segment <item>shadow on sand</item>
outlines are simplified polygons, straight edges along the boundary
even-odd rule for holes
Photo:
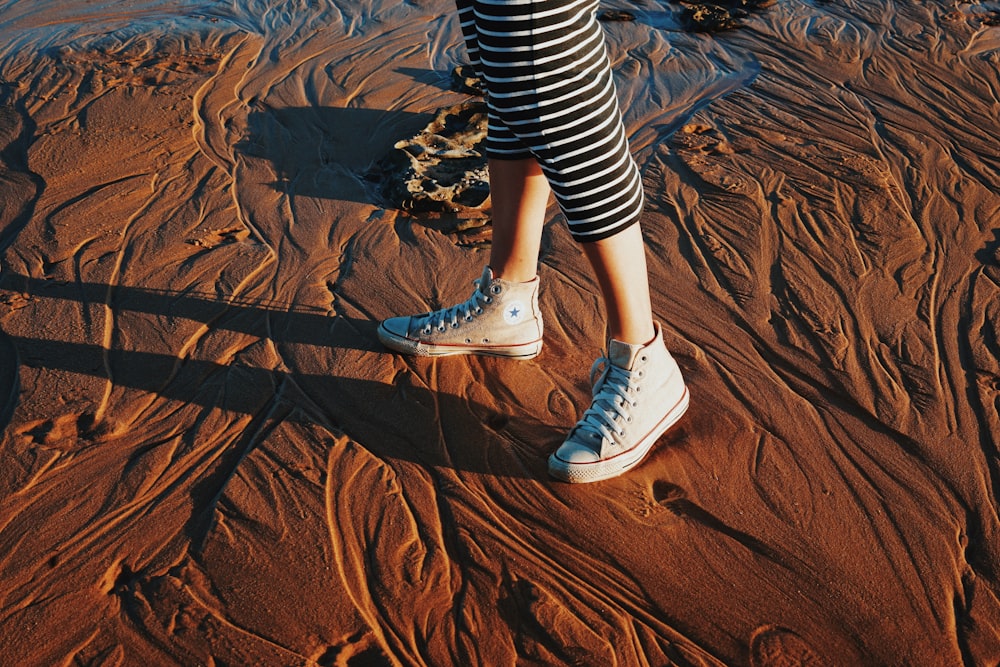
[[[376,322],[316,312],[283,304],[242,301],[223,302],[208,296],[115,286],[115,308],[167,318],[182,318],[269,341],[277,346],[304,345],[330,349],[319,356],[330,363],[326,369],[312,355],[309,372],[258,367],[238,357],[228,364],[164,353],[107,348],[96,344],[0,335],[0,379],[11,389],[0,397],[0,418],[5,429],[10,423],[19,397],[20,368],[55,370],[99,378],[112,384],[153,394],[164,399],[268,419],[275,417],[317,425],[348,436],[379,457],[414,462],[420,465],[511,477],[544,478],[544,455],[562,433],[559,425],[519,423],[519,429],[538,433],[538,440],[523,446],[507,432],[507,416],[467,398],[430,390],[423,379],[433,360],[398,357],[387,352],[376,339]],[[37,299],[75,300],[82,305],[105,302],[110,286],[91,283],[60,283],[6,273],[0,280],[0,292],[16,292]],[[94,415],[80,415],[77,432],[82,439],[101,440],[101,426],[93,424]],[[32,438],[44,441],[52,423],[28,424]],[[465,357],[447,363],[492,364],[497,360]],[[352,369],[359,374],[393,378],[388,383],[349,375]],[[364,364],[385,364],[385,368],[368,374]],[[349,355],[352,362],[338,369],[337,360]]]
[[[375,163],[389,152],[397,141],[414,136],[433,119],[433,114],[367,109],[316,107],[261,108],[249,114],[247,134],[236,145],[236,151],[246,157],[266,160],[278,177],[270,186],[285,194],[383,205],[374,184],[356,176],[369,172]]]

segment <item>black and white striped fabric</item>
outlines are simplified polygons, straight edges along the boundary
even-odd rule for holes
[[[488,156],[494,159],[538,159],[569,225],[569,230],[577,241],[593,241],[609,237],[639,220],[643,202],[641,177],[627,145],[601,26],[596,19],[598,0],[456,0],[469,57],[486,84],[489,111]]]

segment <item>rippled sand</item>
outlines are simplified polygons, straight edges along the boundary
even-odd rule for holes
[[[783,0],[720,36],[681,32],[678,5],[664,0],[625,4],[638,20],[606,26],[634,150],[644,171],[654,307],[692,389],[692,409],[637,470],[620,479],[579,488],[548,481],[544,461],[588,401],[586,373],[602,339],[595,282],[553,207],[541,269],[547,347],[536,361],[406,359],[386,353],[373,337],[377,319],[464,299],[488,252],[379,202],[363,176],[396,142],[424,128],[437,109],[469,99],[449,89],[449,71],[465,59],[450,1],[345,0],[200,2],[0,0],[0,542],[0,662],[12,665],[881,665],[996,665],[1000,659],[1000,565],[997,505],[1000,433],[1000,33],[991,4]]]

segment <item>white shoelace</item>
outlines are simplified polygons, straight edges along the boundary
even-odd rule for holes
[[[428,321],[421,327],[424,335],[429,335],[434,328],[439,332],[444,332],[449,325],[453,328],[458,328],[461,324],[460,319],[470,323],[475,317],[483,312],[482,305],[492,303],[493,297],[484,293],[479,289],[480,279],[472,281],[477,288],[466,301],[451,307],[432,312],[423,317]]]
[[[594,362],[590,375],[592,384],[596,373],[600,370],[600,376],[594,385],[592,406],[585,411],[578,425],[579,429],[589,432],[613,442],[625,434],[616,416],[627,422],[631,421],[630,410],[638,404],[630,397],[631,379],[632,373],[616,366],[606,357],[602,356]]]

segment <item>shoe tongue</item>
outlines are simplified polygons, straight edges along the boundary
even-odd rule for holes
[[[631,345],[617,340],[611,339],[609,342],[608,353],[608,357],[613,365],[626,370],[631,370],[636,357],[643,347],[642,345]]]
[[[479,291],[484,294],[487,294],[490,286],[493,280],[493,273],[491,267],[487,265],[485,266],[482,274],[477,286]]]

